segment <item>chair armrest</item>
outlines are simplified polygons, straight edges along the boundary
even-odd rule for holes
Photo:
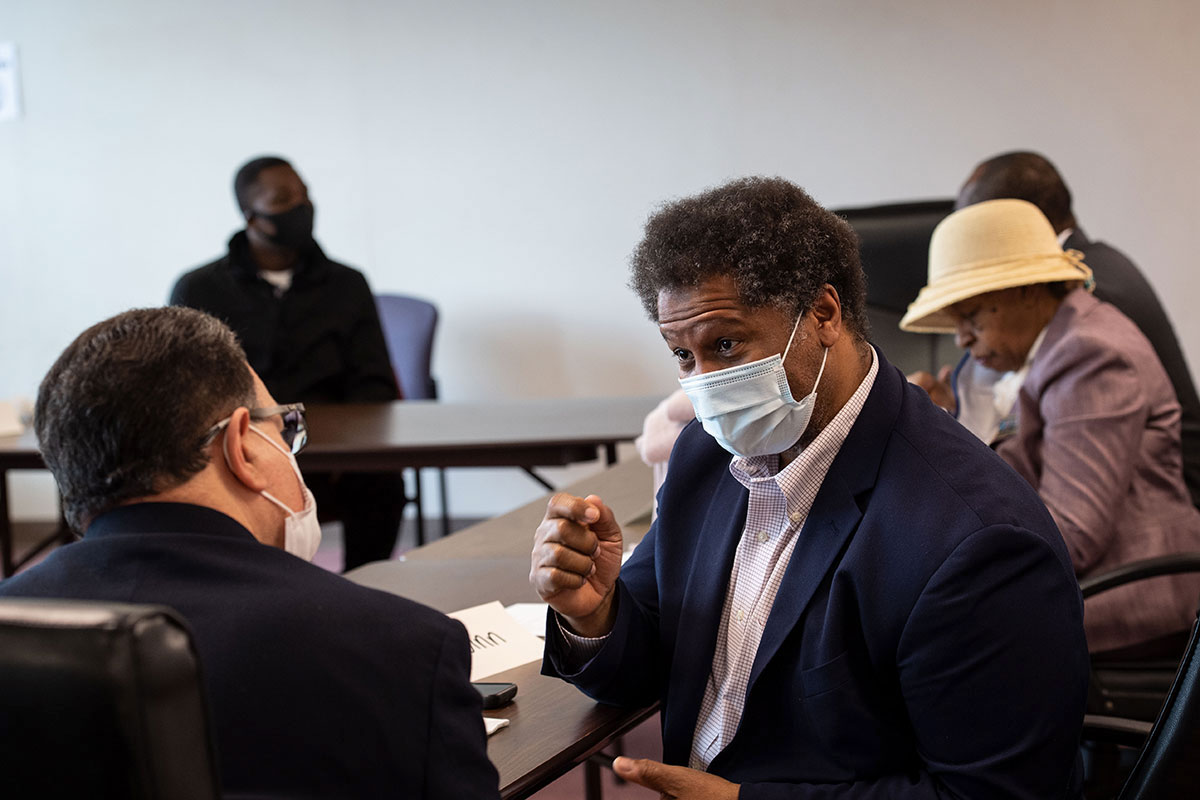
[[[1152,728],[1152,723],[1142,721],[1110,716],[1088,714],[1084,716],[1082,740],[1087,741],[1108,743],[1137,748],[1143,747]]]
[[[1125,564],[1110,571],[1083,579],[1079,583],[1082,596],[1086,598],[1119,586],[1136,581],[1166,575],[1200,571],[1200,552],[1186,552],[1136,561]]]

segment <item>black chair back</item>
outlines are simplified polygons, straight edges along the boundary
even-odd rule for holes
[[[889,360],[907,373],[921,369],[936,372],[941,363],[956,363],[960,354],[950,337],[931,334],[908,333],[899,330],[898,324],[908,305],[926,283],[929,245],[932,233],[937,224],[953,210],[953,199],[898,203],[865,207],[834,209],[835,213],[847,220],[859,236],[861,261],[867,277],[867,310],[872,330],[870,339],[881,348]]]
[[[186,624],[172,611],[164,607],[92,602],[0,598],[0,755],[0,792],[6,797],[54,797],[212,800],[220,795],[214,751],[196,656]]]
[[[1164,705],[1134,766],[1120,794],[1120,800],[1144,800],[1193,797],[1200,795],[1200,657],[1197,652],[1200,641],[1200,619],[1194,625],[1186,651]]]

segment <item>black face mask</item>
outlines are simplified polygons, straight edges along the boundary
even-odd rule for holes
[[[314,206],[310,203],[302,203],[286,211],[275,214],[256,213],[256,215],[271,222],[277,233],[269,238],[274,244],[305,252],[313,247]]]

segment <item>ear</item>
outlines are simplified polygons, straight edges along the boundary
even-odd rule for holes
[[[234,477],[252,492],[258,493],[269,486],[267,477],[259,465],[261,449],[254,440],[262,438],[256,433],[250,432],[250,416],[247,408],[241,406],[232,413],[230,422],[225,431],[223,445],[228,456],[226,463]]]
[[[829,284],[825,284],[812,307],[812,311],[815,320],[817,336],[822,346],[827,348],[833,346],[841,337],[843,330],[840,298],[835,288]]]

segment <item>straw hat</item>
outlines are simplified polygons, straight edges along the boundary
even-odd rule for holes
[[[946,333],[954,331],[955,320],[944,310],[955,303],[985,293],[1013,287],[1061,281],[1084,281],[1090,292],[1093,272],[1082,261],[1082,254],[1073,250],[1064,252],[1050,223],[1035,205],[1019,199],[997,199],[965,207],[943,219],[934,230],[930,243],[927,284],[910,305],[900,324],[902,331]]]

